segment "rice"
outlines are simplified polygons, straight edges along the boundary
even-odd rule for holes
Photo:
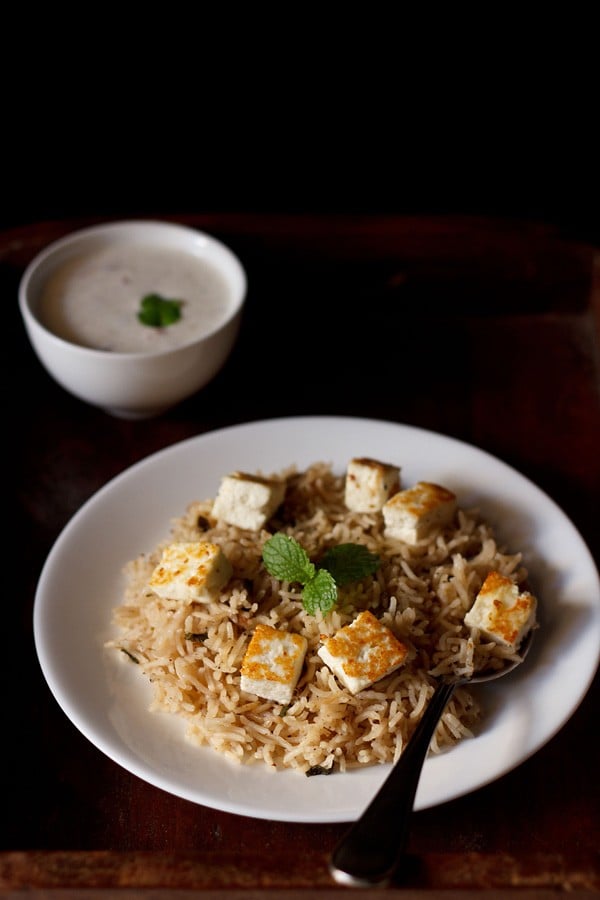
[[[359,513],[348,510],[344,502],[344,477],[335,473],[330,465],[319,461],[301,472],[291,468],[277,475],[288,483],[284,503],[266,529],[253,533],[212,519],[212,499],[192,502],[182,516],[172,522],[170,534],[157,548],[126,564],[126,592],[113,617],[120,636],[106,646],[123,651],[124,660],[135,660],[153,688],[151,711],[173,714],[186,720],[186,737],[195,744],[207,746],[241,764],[257,763],[304,772],[343,771],[397,760],[419,721],[441,675],[467,675],[484,668],[501,667],[511,655],[495,642],[479,641],[462,622],[488,572],[495,570],[521,584],[527,578],[520,553],[510,553],[498,546],[491,525],[481,520],[478,511],[459,508],[452,526],[436,532],[413,546],[384,537],[382,513]],[[310,615],[302,608],[301,585],[277,581],[262,564],[263,543],[278,530],[294,537],[312,558],[339,543],[361,543],[382,559],[376,574],[338,589],[338,604],[331,613]],[[410,649],[404,666],[354,696],[342,686],[317,654],[323,636],[330,636],[368,608]],[[207,603],[186,603],[160,598],[147,585],[164,546],[174,541],[211,541],[220,546],[232,564],[234,574],[219,598]],[[257,623],[303,634],[309,642],[304,667],[291,703],[286,707],[240,691],[240,668],[250,638]],[[458,687],[442,716],[431,743],[431,752],[439,753],[473,734],[483,711],[468,688]]]

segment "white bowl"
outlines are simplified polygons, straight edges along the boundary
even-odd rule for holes
[[[189,227],[172,223],[144,220],[113,222],[79,230],[50,244],[33,259],[23,274],[19,287],[19,306],[28,337],[43,366],[61,386],[75,396],[114,415],[125,418],[144,418],[158,415],[195,393],[213,379],[228,357],[238,335],[247,286],[246,273],[239,259],[227,246],[210,235]],[[50,323],[41,303],[51,278],[61,278],[66,267],[85,257],[117,251],[124,254],[136,252],[140,247],[151,251],[155,261],[164,252],[176,252],[180,260],[211,269],[220,280],[222,308],[216,320],[202,333],[191,335],[184,311],[177,326],[178,338],[174,339],[175,326],[158,329],[140,325],[131,309],[127,311],[127,326],[133,318],[138,331],[152,332],[150,349],[100,349],[77,342],[79,336],[64,331],[61,337]],[[172,329],[167,338],[176,346],[160,347],[160,334],[166,335]],[[78,314],[79,294],[70,300]],[[97,300],[95,309],[103,313],[102,300]]]

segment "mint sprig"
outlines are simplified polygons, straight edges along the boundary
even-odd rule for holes
[[[314,615],[318,609],[325,614],[332,610],[337,602],[337,587],[355,581],[372,574],[379,568],[380,558],[362,545],[351,543],[341,544],[331,548],[325,553],[318,567],[312,563],[303,547],[294,538],[278,532],[265,542],[263,549],[263,561],[269,573],[280,580],[303,584],[302,597],[303,607],[309,614]]]
[[[165,298],[156,293],[146,295],[142,298],[138,314],[138,318],[141,323],[148,326],[157,327],[165,327],[174,323],[181,317],[181,313],[180,308],[182,304],[182,300],[171,299]]]
[[[337,602],[337,588],[336,583],[332,575],[325,569],[319,569],[311,580],[305,584],[302,592],[303,606],[306,611],[314,616],[319,608],[324,615],[334,608]]]
[[[333,546],[325,553],[320,562],[320,566],[329,571],[338,585],[342,585],[359,580],[365,576],[374,574],[380,566],[381,561],[378,555],[372,553],[363,545],[352,543],[347,543]]]
[[[266,542],[263,548],[263,560],[269,573],[281,580],[305,584],[311,580],[315,575],[316,570],[314,564],[310,560],[306,552],[296,540],[281,533],[277,533]]]

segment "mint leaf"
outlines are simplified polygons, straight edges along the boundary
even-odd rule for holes
[[[360,579],[375,572],[380,564],[380,558],[362,545],[349,543],[336,546],[326,552],[318,569],[310,560],[307,553],[295,539],[282,533],[277,533],[267,540],[263,547],[263,561],[269,573],[280,580],[291,582],[298,582],[303,585],[302,598],[303,607],[310,615],[315,615],[318,609],[324,614],[332,610],[337,602],[337,586]]]
[[[302,593],[303,607],[310,614],[314,616],[318,608],[324,614],[328,613],[336,605],[337,599],[337,589],[335,581],[332,575],[325,569],[319,569],[313,578],[306,583]]]
[[[310,561],[306,552],[296,540],[281,533],[277,533],[267,540],[263,547],[263,560],[267,569],[271,575],[284,581],[305,583],[311,580],[315,574],[315,567]]]
[[[352,543],[345,543],[330,548],[324,555],[319,564],[323,568],[329,570],[337,585],[343,585],[353,581],[357,581],[376,572],[382,562],[378,556],[372,553],[363,545]]]
[[[179,300],[165,298],[158,294],[154,293],[146,295],[142,298],[138,318],[142,324],[153,327],[165,327],[177,321],[181,315],[180,308],[183,302]]]

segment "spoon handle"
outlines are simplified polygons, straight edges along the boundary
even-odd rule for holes
[[[386,884],[393,874],[407,843],[410,818],[421,771],[433,734],[442,714],[454,691],[455,683],[440,682],[437,687],[414,733],[380,789],[358,820],[352,825],[333,851],[329,869],[337,882],[350,886],[361,887]]]

